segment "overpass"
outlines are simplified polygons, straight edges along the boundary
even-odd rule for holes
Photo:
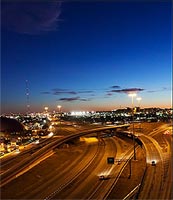
[[[78,137],[86,135],[92,133],[96,133],[109,130],[110,132],[115,131],[117,131],[119,129],[123,130],[127,130],[128,127],[129,129],[130,124],[125,124],[121,125],[111,126],[106,126],[99,128],[92,129],[88,130],[80,131],[81,132],[74,134],[76,135],[72,134],[71,137],[72,135]]]
[[[109,126],[98,128],[87,130],[73,134],[70,135],[53,142],[50,143],[44,146],[36,152],[29,157],[28,157],[17,164],[13,166],[8,170],[5,172],[1,174],[1,182],[0,187],[1,187],[15,178],[20,174],[22,174],[22,171],[27,171],[25,170],[29,168],[35,163],[37,163],[37,160],[45,156],[46,154],[54,149],[59,146],[73,139],[86,135],[93,133],[97,133],[109,130],[110,132],[115,131],[118,129],[122,129],[123,130],[127,129],[130,125],[128,124],[124,124],[126,125]]]

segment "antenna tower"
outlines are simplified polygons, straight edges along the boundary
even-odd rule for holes
[[[30,112],[30,108],[29,99],[29,93],[28,80],[26,80],[26,93],[27,107],[27,114],[31,113]]]

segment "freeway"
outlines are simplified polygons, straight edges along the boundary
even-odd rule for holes
[[[57,139],[55,138],[48,138],[46,139],[42,138],[44,139],[39,139],[39,143],[35,142],[35,141],[27,145],[23,146],[23,148],[20,148],[20,152],[16,152],[15,150],[4,157],[1,158],[1,173],[3,173],[11,168],[11,167],[25,159],[29,156],[30,156],[35,152],[40,149],[47,144]]]
[[[79,137],[90,134],[94,132],[98,132],[108,130],[113,130],[119,128],[126,128],[130,126],[127,124],[125,125],[120,125],[108,127],[95,128],[90,130],[84,130],[74,134],[74,133],[67,136],[58,140],[56,140],[44,146],[36,152],[32,154],[32,157],[28,157],[22,161],[18,163],[8,170],[2,173],[1,176],[1,187],[15,178],[18,174],[22,174],[22,170],[26,172],[26,168],[29,169],[30,169],[29,165],[34,165],[34,163],[38,163],[38,161],[36,160],[40,159],[45,156],[48,152],[53,150],[56,146],[59,146],[69,141],[78,137]]]
[[[78,151],[79,155],[74,157],[72,154],[70,159],[69,156],[70,156],[70,152],[64,157],[69,160],[64,163],[61,163],[61,166],[59,166],[55,162],[55,165],[57,169],[48,174],[40,173],[40,177],[47,176],[43,178],[48,181],[42,181],[40,185],[40,183],[34,183],[35,186],[32,188],[35,188],[31,191],[30,192],[30,187],[28,187],[28,191],[29,191],[22,195],[24,199],[34,199],[32,198],[42,199],[46,196],[56,193],[56,192],[61,190],[72,182],[84,169],[90,165],[97,156],[98,158],[98,154],[101,156],[104,151],[104,146],[98,146],[97,143],[89,143],[89,144],[82,148],[81,151],[82,149],[84,150],[79,152]],[[58,159],[58,154],[57,157]]]
[[[169,135],[163,134],[171,127],[169,126],[171,125],[167,124],[162,126],[157,129],[153,130],[150,134],[146,135],[142,134],[139,136],[141,141],[142,141],[146,151],[146,156],[147,168],[142,185],[141,186],[141,190],[138,196],[139,199],[171,199],[171,192],[172,184],[171,179],[172,175],[171,168],[171,161],[172,157],[171,153],[172,137],[170,133]],[[157,162],[156,163],[155,167],[154,165],[153,167],[151,163],[153,161]]]
[[[40,163],[39,165],[29,170],[27,173],[23,174],[19,171],[17,175],[21,173],[22,175],[13,179],[13,180],[2,187],[2,197],[6,199],[31,199],[35,198],[40,199],[50,199],[58,197],[75,199],[79,198],[82,199],[86,198],[90,199],[97,198],[104,199],[109,198],[109,193],[117,186],[122,170],[130,164],[125,162],[119,166],[117,162],[113,167],[105,162],[107,155],[116,156],[118,159],[124,156],[124,160],[130,160],[133,151],[131,150],[132,144],[121,140],[116,137],[103,139],[106,145],[100,145],[98,140],[91,142],[89,136],[85,137],[88,134],[99,131],[105,131],[107,128],[111,130],[118,127],[104,127],[91,130],[82,130],[82,128],[75,133],[73,132],[73,128],[68,128],[66,136],[50,143],[34,153],[35,163]],[[146,152],[147,169],[141,185],[138,183],[131,192],[122,194],[123,197],[128,197],[139,189],[138,198],[143,199],[148,198],[152,199],[160,197],[162,199],[169,199],[172,184],[169,178],[171,173],[171,160],[170,162],[172,136],[163,134],[168,128],[168,124],[155,129],[148,134],[143,133],[138,136],[143,142]],[[71,146],[66,149],[57,148],[57,146],[77,137],[84,138],[86,141],[83,145],[82,141],[77,145]],[[99,180],[98,175],[105,174],[112,174],[107,180]],[[151,166],[151,160],[157,160],[156,166]],[[24,170],[33,165],[32,162],[24,166]],[[47,156],[50,152],[51,156],[41,162],[42,158]],[[14,187],[22,189],[14,192]]]
[[[144,180],[143,188],[139,196],[139,198],[146,199],[159,199],[160,197],[160,191],[162,186],[163,180],[163,173],[162,156],[159,148],[153,139],[147,136],[140,136],[140,138],[145,146],[147,156],[147,169],[145,177],[145,182]],[[154,164],[154,166],[152,165],[152,161],[155,161],[156,163],[156,167]]]
[[[106,145],[100,145],[97,140],[93,141],[93,138],[86,137],[86,142],[80,142],[79,147],[78,145],[72,146],[66,149],[59,149],[54,150],[54,154],[39,165],[23,175],[18,177],[10,183],[9,183],[2,188],[2,198],[5,195],[6,198],[11,199],[12,197],[16,199],[31,199],[35,198],[40,199],[53,196],[50,194],[58,193],[65,190],[70,187],[75,183],[77,189],[78,181],[80,181],[85,182],[83,186],[87,188],[94,181],[98,181],[98,175],[104,171],[110,169],[105,162],[107,156],[114,156],[116,155],[120,157],[129,147],[127,143],[121,140],[113,140],[109,138],[103,139],[106,140]],[[19,188],[24,188],[14,192],[14,187]],[[96,174],[92,174],[96,167],[97,169]],[[92,175],[95,177],[92,179]],[[86,185],[89,181],[89,185]],[[92,181],[90,182],[90,177]],[[83,180],[87,180],[87,183],[85,181]],[[119,154],[116,153],[119,152]]]
[[[98,157],[91,163],[89,167],[85,169],[83,173],[78,176],[71,182],[71,181],[63,188],[59,188],[54,192],[44,199],[47,199],[45,200],[52,199],[102,199],[109,195],[110,192],[114,185],[115,185],[121,174],[126,165],[128,165],[128,162],[131,158],[133,154],[133,147],[128,143],[123,141],[123,143],[120,139],[110,138],[104,138],[105,142],[105,148],[106,150],[103,155],[99,153]],[[112,156],[117,158],[117,160],[126,160],[126,162],[122,163],[120,166],[118,162],[115,162],[115,164],[107,164],[106,160],[108,156],[112,157]],[[103,175],[107,177],[109,177],[105,180],[99,180],[99,175]],[[126,148],[124,148],[125,146],[126,144]]]
[[[107,139],[105,142],[105,145],[99,145],[104,151],[99,152],[97,156],[93,161],[83,172],[83,173],[76,177],[73,181],[69,187],[69,182],[66,187],[60,190],[61,189],[56,190],[56,192],[51,195],[50,195],[44,199],[49,199],[53,198],[54,199],[58,198],[65,199],[85,199],[84,195],[91,190],[91,187],[90,187],[92,184],[92,190],[94,186],[96,187],[98,187],[94,184],[99,182],[98,179],[98,175],[101,173],[107,173],[109,172],[111,167],[107,165],[106,161],[107,157],[107,156],[111,156],[115,157],[117,152],[116,146],[114,140]],[[79,167],[77,166],[76,166],[77,168]]]
[[[31,143],[27,144],[29,145],[20,146],[20,152],[16,151],[11,152],[6,155],[1,157],[0,159],[1,165],[1,173],[3,173],[8,170],[10,170],[11,167],[17,164],[31,155],[35,152],[42,148],[44,146],[58,139],[69,135],[70,134],[74,134],[74,133],[86,130],[91,129],[91,126],[87,125],[89,126],[74,126],[63,126],[61,127],[57,126],[56,125],[54,129],[55,133],[54,137],[46,136],[39,138],[39,143],[38,143],[35,141]],[[93,129],[93,126],[92,127]]]

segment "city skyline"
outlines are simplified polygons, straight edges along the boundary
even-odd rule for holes
[[[128,94],[135,91],[142,99],[140,103],[140,107],[156,107],[167,108],[171,107],[171,97],[172,93],[171,82],[172,67],[171,60],[171,1],[137,2],[132,1],[124,2],[117,1],[99,2],[68,2],[48,1],[45,3],[38,2],[20,3],[16,1],[2,1],[1,10],[2,15],[1,38],[2,59],[1,66],[1,113],[5,113],[14,112],[18,113],[27,111],[27,104],[30,103],[30,111],[34,112],[43,111],[45,106],[49,106],[49,110],[56,110],[58,105],[62,106],[62,111],[97,110],[110,110],[132,106],[131,100]],[[139,106],[139,102],[134,98],[134,106]]]

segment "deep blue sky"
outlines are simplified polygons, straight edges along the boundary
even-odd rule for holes
[[[49,1],[43,3],[28,1],[29,3],[14,0],[7,3],[2,3],[1,8],[2,17],[1,36],[1,86],[2,90],[1,95],[2,104],[1,109],[2,113],[13,112],[26,112],[27,99],[26,96],[26,80],[28,80],[29,94],[29,102],[31,107],[31,111],[42,111],[46,105],[51,110],[55,110],[58,104],[62,105],[62,110],[66,111],[79,110],[111,110],[117,108],[131,106],[131,100],[128,96],[128,92],[135,91],[142,97],[141,107],[171,107],[172,52],[171,39],[171,1],[124,1],[76,2],[65,2],[61,3]],[[137,107],[137,101],[133,102]]]

